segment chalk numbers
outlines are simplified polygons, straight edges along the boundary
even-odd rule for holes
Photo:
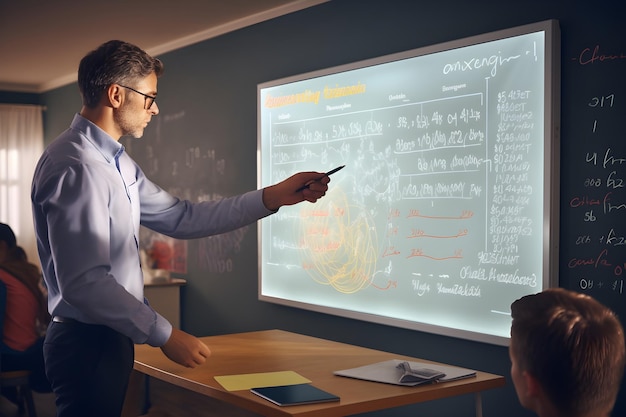
[[[590,108],[603,109],[611,108],[614,106],[615,98],[615,94],[610,94],[602,96],[594,96],[589,100],[588,105]],[[596,133],[598,126],[598,121],[594,120],[592,128],[592,133]]]
[[[615,95],[613,94],[609,94],[609,95],[597,97],[592,97],[588,104],[589,107],[596,108],[602,108],[606,107],[610,108],[613,107],[614,103]]]
[[[575,245],[585,252],[589,252],[579,258],[572,258],[568,264],[569,268],[592,268],[594,277],[590,279],[582,269],[581,274],[577,279],[579,288],[584,291],[597,290],[614,292],[623,295],[624,287],[624,275],[626,275],[626,264],[623,260],[623,256],[615,252],[626,246],[626,238],[622,228],[621,213],[626,210],[621,190],[626,186],[626,182],[622,176],[622,168],[626,162],[626,156],[621,155],[605,140],[606,133],[601,130],[603,117],[615,117],[613,110],[616,105],[616,95],[612,93],[587,98],[586,106],[594,116],[591,132],[593,139],[589,141],[592,146],[604,146],[601,151],[595,150],[587,151],[584,163],[591,165],[593,174],[581,180],[585,190],[583,199],[574,198],[569,205],[573,208],[587,206],[580,213],[582,222],[595,222],[602,218],[602,224],[609,223],[609,232],[602,233],[603,226],[587,229],[592,233],[574,236]],[[593,230],[599,232],[600,236],[594,234]],[[612,228],[611,225],[620,225]],[[594,253],[596,249],[600,253]]]

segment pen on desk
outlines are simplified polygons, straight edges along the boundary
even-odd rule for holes
[[[326,172],[324,176],[329,176],[335,173],[345,167],[345,165],[341,165],[327,172]],[[311,182],[308,183],[296,190],[298,192],[302,191],[307,188],[308,188]]]

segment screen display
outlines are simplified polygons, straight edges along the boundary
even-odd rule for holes
[[[539,292],[557,277],[551,257],[557,236],[554,200],[558,200],[557,110],[555,88],[558,84],[556,25],[552,20],[316,72],[258,85],[259,187],[269,186],[299,171],[327,172],[338,166],[346,166],[332,175],[327,195],[317,202],[285,207],[259,223],[259,296],[261,300],[369,321],[505,345],[510,335],[510,303],[523,295]]]

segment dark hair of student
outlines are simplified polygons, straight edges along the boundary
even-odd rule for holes
[[[16,237],[11,227],[4,223],[0,223],[0,241],[5,241],[9,249],[10,248],[14,248],[16,245]]]
[[[624,372],[625,360],[625,344],[623,328],[615,314],[609,309],[589,296],[560,288],[552,288],[537,294],[523,297],[512,304],[511,348],[520,370],[525,370],[536,378],[555,406],[566,415],[582,415],[592,411],[610,411],[614,406]]]

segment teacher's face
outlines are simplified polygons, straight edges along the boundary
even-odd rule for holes
[[[144,131],[153,116],[157,115],[159,111],[156,101],[152,102],[152,99],[144,95],[155,97],[157,93],[157,77],[153,72],[136,84],[128,87],[138,91],[126,89],[124,103],[114,113],[114,118],[123,136],[129,135],[135,138],[139,138],[143,136]]]

